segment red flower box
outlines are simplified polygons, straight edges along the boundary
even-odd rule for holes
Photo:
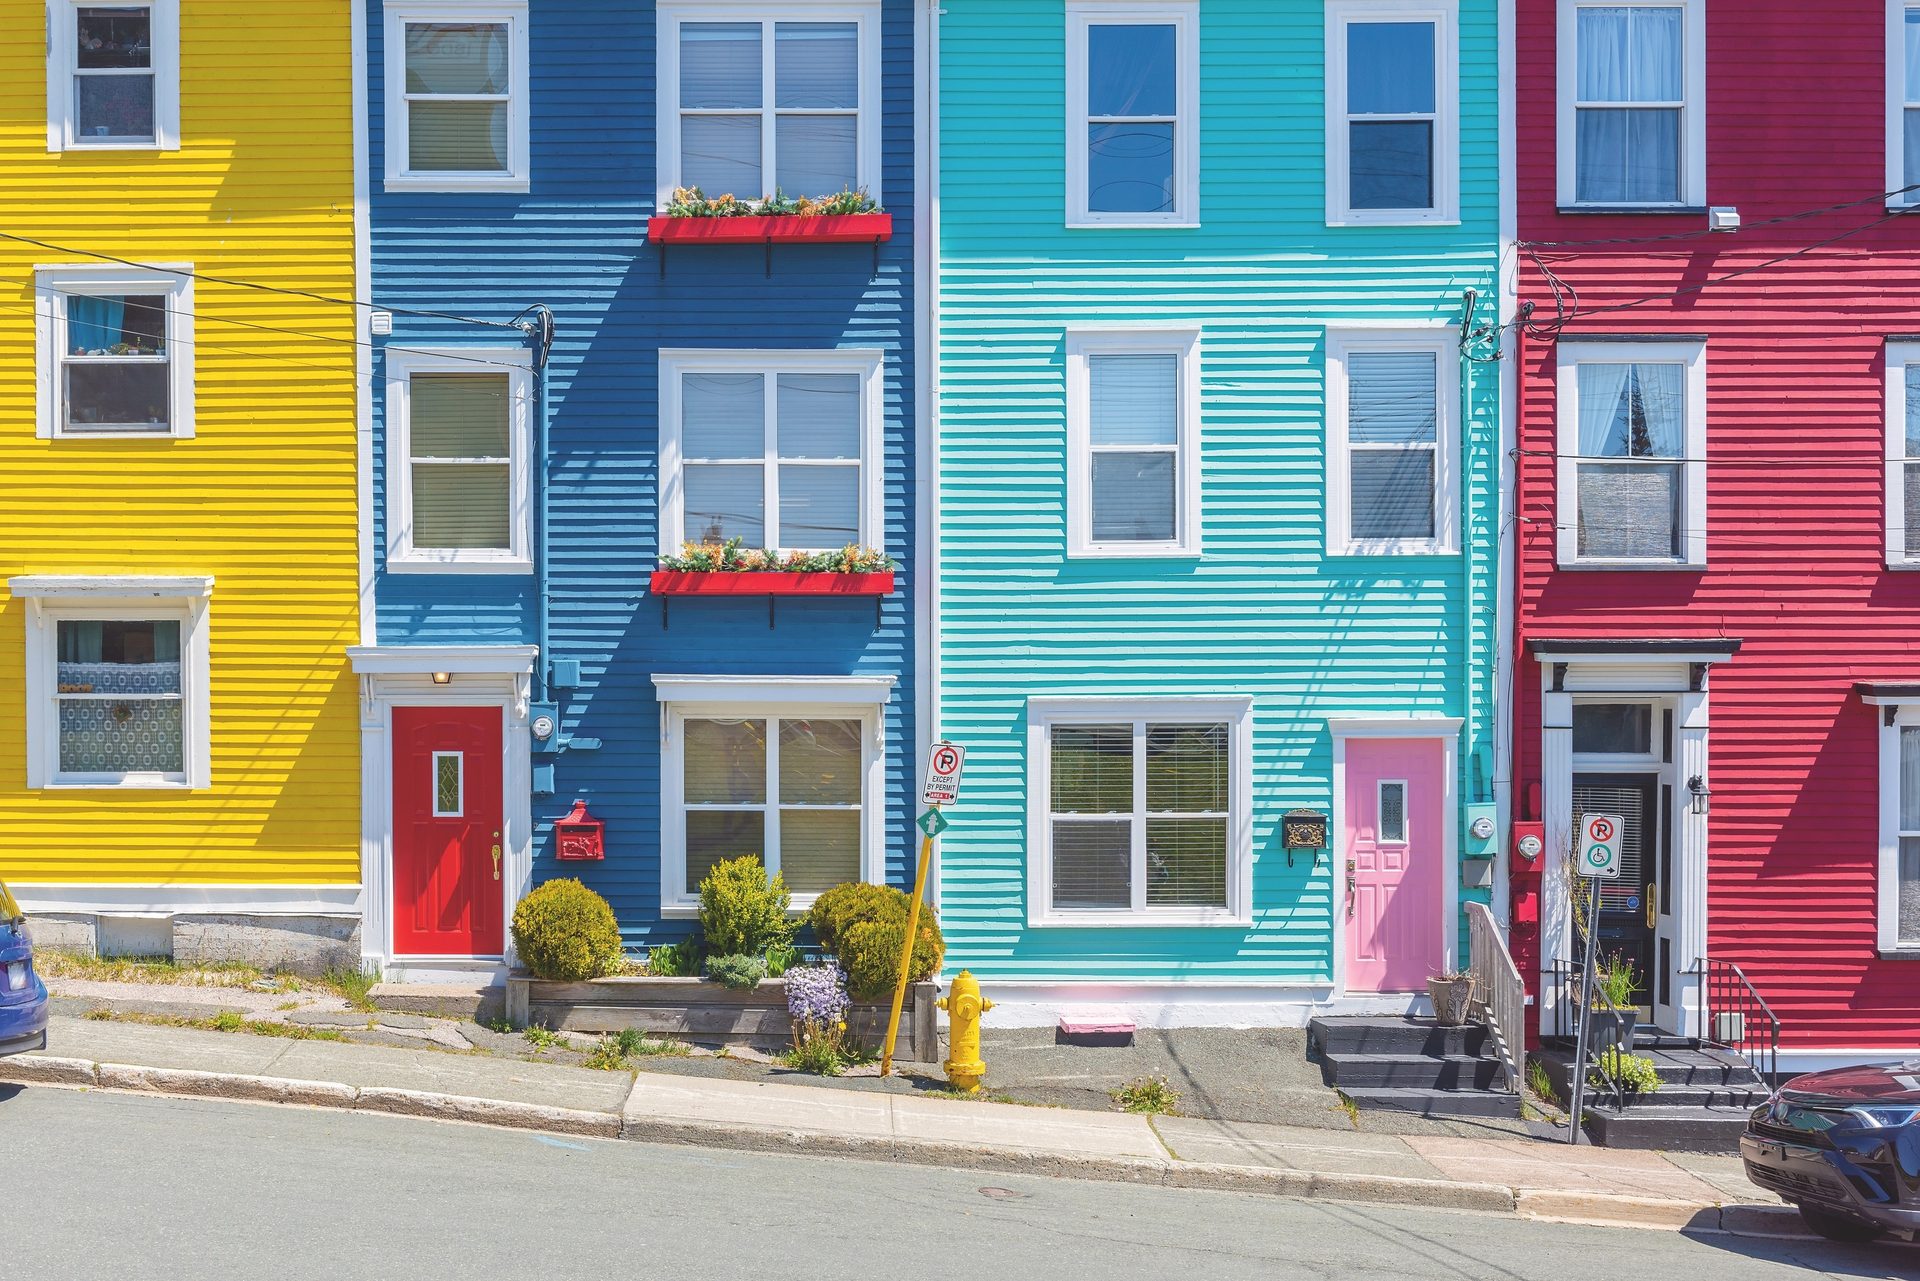
[[[648,223],[647,238],[655,244],[877,243],[891,238],[893,221],[890,213],[876,213],[807,216],[651,217]]]
[[[657,595],[860,597],[878,597],[892,594],[896,577],[893,571],[862,573],[752,571],[655,571],[650,576],[650,591]]]

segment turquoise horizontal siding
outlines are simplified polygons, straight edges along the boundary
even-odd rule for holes
[[[1064,228],[1064,6],[1005,0],[948,0],[941,26],[938,432],[941,733],[969,747],[965,794],[942,841],[942,907],[951,964],[996,980],[1323,983],[1332,978],[1336,881],[1327,855],[1286,860],[1279,818],[1290,807],[1332,805],[1330,717],[1421,713],[1463,716],[1461,799],[1491,798],[1489,731],[1497,466],[1497,365],[1462,367],[1468,390],[1463,556],[1330,559],[1325,553],[1325,336],[1329,326],[1460,320],[1465,289],[1489,299],[1497,267],[1496,15],[1493,0],[1465,0],[1461,17],[1461,223],[1455,227],[1329,228],[1324,221],[1323,4],[1209,0],[1201,6],[1201,227],[1142,231]],[[1025,700],[1042,695],[1224,694],[1254,696],[1254,922],[1251,928],[1032,928],[1028,926]],[[1066,558],[1065,332],[1067,325],[1116,323],[1201,328],[1203,556],[1188,560]]]

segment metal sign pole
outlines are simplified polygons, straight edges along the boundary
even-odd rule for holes
[[[1568,1139],[1569,1145],[1577,1145],[1580,1132],[1586,1081],[1586,1050],[1588,1045],[1592,990],[1595,974],[1594,965],[1600,902],[1599,884],[1596,879],[1587,878],[1589,901],[1585,946],[1583,950],[1581,980],[1579,985],[1576,1045],[1571,1086],[1571,1108]]]

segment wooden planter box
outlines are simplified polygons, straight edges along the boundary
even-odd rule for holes
[[[651,217],[648,222],[647,239],[654,244],[737,244],[820,243],[824,244],[877,243],[890,239],[893,225],[892,214],[882,213],[801,216]]]
[[[743,1045],[771,1053],[792,1048],[783,980],[767,979],[751,990],[730,989],[715,982],[694,978],[617,977],[575,982],[540,980],[518,969],[507,979],[507,1019],[519,1030],[531,1025],[576,1032],[612,1032],[631,1027],[706,1046]],[[936,1063],[941,1058],[936,1015],[937,984],[923,981],[909,986],[899,1028],[895,1058],[908,1061]],[[882,1048],[890,1009],[887,1003],[856,1003],[848,1016],[849,1032],[856,1043],[876,1052]]]
[[[769,571],[655,571],[650,575],[649,590],[654,595],[850,597],[877,597],[891,595],[894,589],[896,575],[891,571],[864,573],[804,573]]]

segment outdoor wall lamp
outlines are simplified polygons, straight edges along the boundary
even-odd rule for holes
[[[431,672],[431,680],[434,685],[446,685],[450,684],[451,678],[451,673],[443,671]]]
[[[1701,775],[1695,774],[1688,779],[1687,786],[1691,799],[1691,813],[1698,816],[1705,816],[1709,814],[1711,794]]]

